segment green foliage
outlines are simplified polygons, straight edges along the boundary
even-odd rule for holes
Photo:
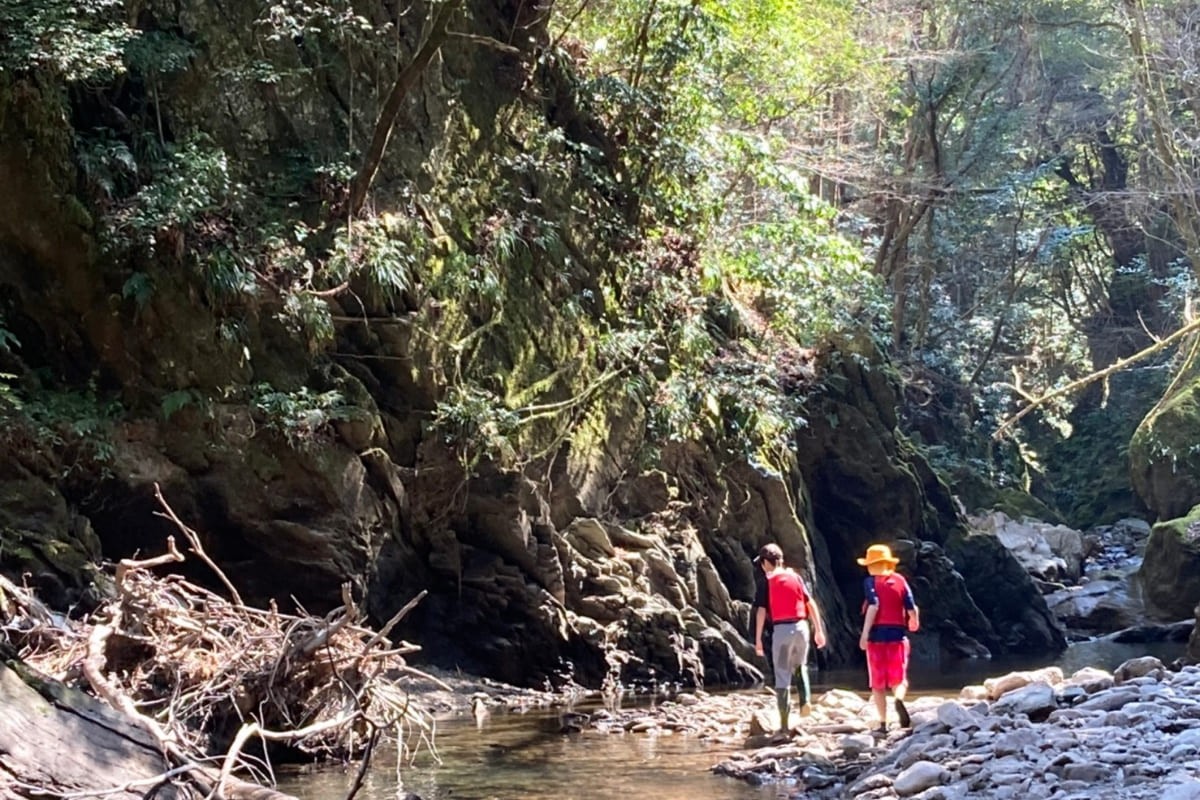
[[[318,350],[332,342],[335,332],[327,303],[322,299],[313,295],[300,292],[290,292],[284,296],[283,305],[278,317],[292,332],[305,338],[312,350]]]
[[[346,404],[344,396],[337,390],[317,391],[305,386],[293,391],[280,391],[265,383],[254,386],[251,403],[268,428],[282,435],[292,447],[303,448],[311,444],[326,431],[331,423],[353,419],[356,412],[354,407]]]
[[[8,447],[53,454],[61,465],[61,477],[67,477],[77,471],[104,472],[114,453],[114,445],[111,436],[112,425],[125,413],[118,401],[101,397],[92,385],[81,391],[31,390],[21,388],[13,375],[0,375],[0,430]]]
[[[369,293],[385,302],[390,302],[413,287],[415,274],[423,262],[425,235],[419,222],[409,215],[387,213],[374,218],[340,228],[337,234],[326,268],[328,278],[332,283],[351,282],[359,278],[364,279]]]
[[[165,394],[160,402],[163,418],[169,420],[179,411],[189,406],[200,405],[204,399],[202,395],[194,389],[182,389]]]
[[[76,160],[91,195],[102,201],[108,201],[127,196],[136,188],[139,168],[137,161],[128,143],[116,136],[115,132],[107,128],[97,128],[85,136],[78,134],[75,151]]]
[[[869,328],[885,315],[887,307],[883,289],[868,262],[862,248],[837,231],[834,210],[826,203],[808,193],[801,176],[767,163],[757,177],[759,192],[770,191],[776,195],[765,213],[761,208],[730,216],[742,217],[739,235],[717,242],[706,252],[705,275],[712,286],[727,280],[750,297],[754,306],[764,312],[775,328],[807,347],[827,341],[833,334],[860,326]]]
[[[110,76],[123,71],[122,51],[137,34],[124,23],[124,2],[116,0],[0,0],[0,71],[22,72],[41,69],[50,70],[70,83]]]
[[[157,30],[141,32],[127,42],[124,51],[124,58],[129,70],[140,75],[147,76],[167,75],[185,70],[196,55],[196,50],[193,44],[172,32]]]
[[[450,387],[446,395],[437,405],[430,426],[457,455],[468,473],[484,458],[501,463],[510,463],[515,456],[513,441],[520,424],[520,417],[494,393],[482,387],[462,384]]]
[[[206,215],[215,213],[227,208],[239,189],[231,175],[227,154],[204,137],[199,137],[168,148],[167,158],[155,168],[154,174],[128,203],[114,215],[116,231],[128,242],[140,244],[153,252],[168,231],[180,231],[199,222]]]
[[[134,272],[125,282],[122,287],[122,297],[133,301],[139,311],[143,309],[153,296],[154,290],[153,278],[145,272]]]

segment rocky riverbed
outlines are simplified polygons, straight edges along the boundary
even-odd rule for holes
[[[1058,667],[1005,674],[963,689],[957,696],[922,696],[909,699],[912,729],[897,729],[894,716],[886,736],[871,732],[879,724],[868,695],[836,689],[817,696],[811,716],[794,719],[790,736],[772,736],[777,724],[772,695],[764,692],[726,694],[688,693],[646,707],[563,714],[565,735],[695,735],[730,749],[713,768],[714,772],[758,784],[777,784],[782,798],[825,798],[951,800],[968,797],[1077,800],[1097,798],[1200,800],[1200,666],[1170,668],[1154,657],[1131,659],[1112,672],[1087,667],[1066,677]]]

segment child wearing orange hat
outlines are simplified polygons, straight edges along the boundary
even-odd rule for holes
[[[865,566],[870,574],[864,581],[865,615],[859,644],[867,656],[870,688],[880,721],[879,731],[887,732],[887,712],[886,693],[890,689],[893,695],[896,714],[901,727],[909,727],[911,721],[903,701],[907,690],[907,670],[910,647],[907,634],[919,630],[919,611],[907,582],[894,568],[899,562],[887,545],[870,545],[864,558],[857,559],[859,564]]]

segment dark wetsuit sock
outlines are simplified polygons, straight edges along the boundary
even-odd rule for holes
[[[911,719],[907,709],[903,701],[898,698],[894,698],[894,705],[898,719],[901,728],[909,728],[911,725]]]
[[[780,731],[785,731],[789,729],[788,720],[789,692],[789,688],[776,688],[776,697],[780,720]]]

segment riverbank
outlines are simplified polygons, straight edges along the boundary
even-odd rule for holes
[[[770,734],[778,725],[773,696],[764,691],[727,694],[687,693],[652,705],[630,709],[605,708],[566,716],[564,732],[593,735],[694,736],[729,750],[712,771],[756,785],[774,784],[794,798],[824,798],[952,800],[970,795],[1029,800],[1104,798],[1200,800],[1200,668],[1191,665],[1174,671],[1150,655],[1125,663],[1112,672],[1088,667],[1066,676],[1057,667],[1002,675],[963,689],[957,696],[924,696],[911,699],[912,728],[899,729],[892,714],[886,736],[872,733],[878,722],[867,694],[834,689],[816,696],[811,716],[799,719],[793,710],[791,733],[784,738]]]

